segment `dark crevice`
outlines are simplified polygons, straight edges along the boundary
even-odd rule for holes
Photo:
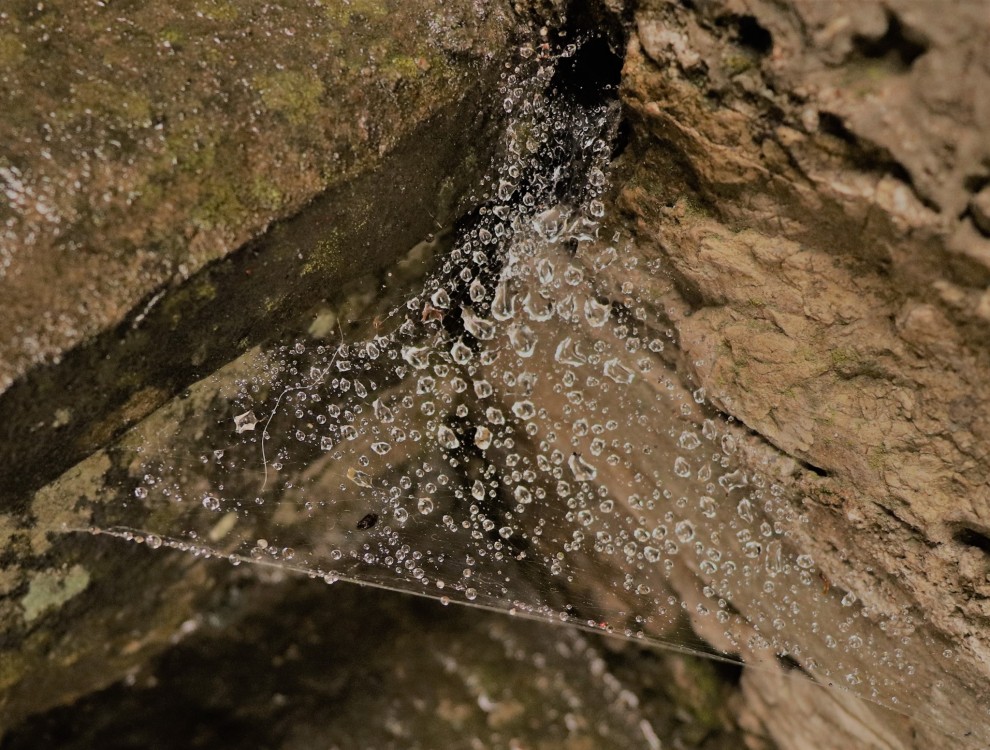
[[[990,184],[990,175],[984,174],[973,174],[964,178],[963,184],[964,188],[968,193],[975,194],[979,192],[985,187]]]
[[[830,472],[807,461],[795,458],[801,467],[814,474],[820,477],[830,477]]]
[[[829,471],[795,455],[789,452],[771,440],[765,435],[749,427],[749,434],[771,445],[781,453],[794,461],[805,470],[818,476],[823,478],[827,478],[831,476]],[[724,414],[723,416],[727,417],[730,415]]]
[[[742,15],[734,17],[734,24],[739,44],[761,55],[767,55],[773,48],[773,38],[771,32],[761,25],[753,15]]]
[[[797,662],[795,658],[788,654],[781,654],[777,656],[777,660],[785,672],[798,672],[808,677],[813,679],[810,673],[807,672],[801,664]]]
[[[898,527],[907,530],[921,541],[927,544],[927,535],[917,526],[901,517],[893,510],[880,503],[874,502],[874,506],[879,509],[882,513],[896,523]]]
[[[632,139],[632,127],[627,118],[622,117],[618,124],[612,147],[611,157],[613,161],[622,155],[628,147]]]
[[[773,37],[771,32],[761,24],[752,14],[728,14],[718,17],[715,21],[715,26],[727,30],[734,42],[740,46],[761,57],[770,53],[773,48]]]
[[[822,110],[819,114],[819,131],[836,138],[848,146],[853,166],[861,170],[888,174],[909,187],[917,198],[927,207],[938,212],[941,208],[918,190],[913,178],[906,168],[885,148],[864,140],[851,131],[839,115]]]
[[[560,60],[551,82],[551,91],[554,95],[564,97],[583,107],[593,107],[617,99],[617,94],[623,62],[622,57],[613,50],[606,36],[595,33],[585,37],[583,41],[579,41],[577,52]],[[569,35],[564,37],[564,41],[570,39]]]
[[[886,32],[881,37],[874,39],[858,36],[853,36],[853,43],[858,54],[864,58],[876,60],[880,59],[889,60],[895,63],[902,69],[907,70],[921,56],[927,51],[928,47],[922,40],[905,28],[898,17],[894,14],[887,12],[888,24]]]
[[[743,668],[743,664],[721,659],[711,661],[714,670],[719,677],[722,683],[733,686],[737,686],[741,683]]]
[[[820,131],[837,138],[850,146],[859,147],[859,140],[847,127],[841,118],[836,114],[826,111],[819,112],[818,127]]]
[[[530,167],[524,167],[515,195],[530,193],[537,206],[546,207],[578,200],[587,188],[587,175],[592,159],[586,135],[575,134],[573,123],[583,119],[594,120],[597,113],[602,113],[607,124],[604,129],[618,134],[613,147],[620,152],[625,149],[630,139],[630,127],[620,120],[618,97],[625,43],[624,31],[612,16],[604,15],[597,4],[579,1],[572,4],[564,27],[549,35],[550,55],[557,57],[556,67],[545,92],[550,110],[547,114],[548,137],[544,139]],[[456,237],[468,237],[483,227],[502,200],[493,198],[458,218],[453,229]],[[470,298],[469,282],[459,277],[452,266],[441,284],[451,298],[451,310],[467,307],[477,308],[480,313],[487,314],[487,303],[473,304]],[[465,331],[461,315],[441,313],[436,316],[447,333],[455,337],[462,336],[465,344],[475,350],[478,344]],[[478,273],[477,278],[490,291],[494,290],[501,272],[499,258],[493,258],[488,267]],[[461,252],[455,249],[453,258]]]
[[[953,540],[961,544],[978,549],[985,553],[990,554],[990,529],[978,529],[970,524],[960,524],[953,532],[952,536]]]

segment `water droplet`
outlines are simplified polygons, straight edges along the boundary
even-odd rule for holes
[[[482,302],[485,298],[487,293],[485,288],[479,279],[475,279],[471,284],[469,288],[469,296],[472,301],[476,303]]]
[[[528,358],[533,355],[537,341],[537,337],[534,331],[529,326],[513,323],[508,330],[508,336],[511,344],[515,352],[521,357]]]
[[[682,457],[678,456],[675,460],[674,465],[674,473],[678,476],[684,478],[691,476],[691,468],[689,462]]]
[[[568,465],[577,481],[592,481],[597,475],[597,469],[576,453],[572,453],[568,461]]]
[[[730,455],[736,452],[736,438],[730,434],[724,434],[721,440],[721,449],[724,454]]]
[[[579,366],[587,363],[587,359],[579,350],[577,346],[570,337],[565,337],[558,345],[555,354],[555,360],[560,363],[572,366]]]
[[[551,284],[554,278],[555,269],[553,263],[546,259],[542,259],[537,262],[536,267],[538,281],[543,286],[547,286]]]
[[[402,349],[402,358],[408,363],[417,369],[426,369],[429,365],[429,357],[430,351],[429,347],[419,347],[407,346]]]
[[[347,469],[347,475],[350,480],[359,486],[367,488],[371,488],[373,486],[371,477],[366,473],[352,467]]]
[[[457,363],[463,365],[468,363],[471,359],[473,355],[471,349],[464,344],[462,340],[458,339],[452,346],[450,351],[452,359]]]
[[[428,515],[432,512],[434,508],[434,504],[431,498],[423,497],[418,500],[417,507],[420,513],[424,515]]]
[[[375,418],[380,422],[388,424],[394,422],[394,415],[390,408],[383,404],[380,399],[376,399],[372,405]]]
[[[472,335],[481,340],[491,340],[495,334],[495,326],[492,322],[479,317],[469,308],[463,306],[461,310],[463,323],[466,330]]]
[[[551,302],[532,292],[527,292],[523,302],[523,309],[531,321],[538,322],[543,322],[548,320],[553,317],[553,306]]]
[[[608,321],[611,310],[609,305],[600,303],[591,297],[585,300],[584,309],[584,314],[588,324],[594,328],[598,328],[604,326]]]
[[[453,450],[459,447],[460,443],[454,431],[448,425],[440,425],[437,430],[437,436],[438,440],[443,447]]]
[[[745,473],[741,470],[737,470],[723,475],[718,479],[718,483],[727,491],[744,487],[748,485],[748,479]]]
[[[578,286],[583,280],[584,276],[583,271],[578,268],[569,265],[565,270],[563,276],[566,283],[572,286]]]
[[[695,537],[695,531],[693,525],[688,521],[681,521],[676,524],[674,528],[675,534],[681,543],[688,543]]]
[[[606,361],[604,367],[604,371],[605,375],[614,381],[621,384],[628,384],[632,382],[635,377],[633,371],[624,365],[615,357]]]
[[[474,443],[480,450],[486,450],[491,444],[493,437],[491,430],[483,426],[478,426],[475,430]]]
[[[253,411],[248,411],[234,417],[235,431],[239,434],[248,431],[253,431],[256,427],[258,420]]]
[[[617,254],[615,247],[609,246],[599,251],[595,256],[592,262],[593,267],[596,271],[600,272],[604,270],[615,261]]]
[[[717,511],[714,498],[704,495],[698,499],[698,507],[701,508],[701,513],[707,518],[715,518]]]
[[[221,506],[220,500],[214,496],[208,495],[203,498],[202,503],[203,507],[210,511],[218,511]]]
[[[522,400],[514,403],[512,407],[513,414],[520,419],[525,420],[532,419],[536,413],[536,408],[532,401]]]
[[[442,310],[449,309],[451,303],[449,293],[444,289],[439,289],[431,295],[431,302],[434,307]]]
[[[752,505],[748,499],[745,498],[740,500],[737,506],[737,512],[740,517],[748,523],[752,523],[754,519],[753,509]]]
[[[491,307],[492,316],[499,321],[506,321],[512,319],[515,314],[515,296],[509,292],[508,285],[503,282],[497,287]]]

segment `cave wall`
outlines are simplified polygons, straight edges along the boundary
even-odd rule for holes
[[[251,348],[285,329],[305,332],[313,320],[357,318],[367,332],[387,299],[376,274],[462,210],[468,186],[487,166],[474,81],[494,75],[509,53],[512,29],[523,16],[557,11],[424,3],[293,6],[278,18],[216,3],[168,12],[146,10],[140,33],[124,36],[63,11],[19,9],[0,46],[16,116],[2,117],[9,198],[2,289],[11,324],[2,343],[3,466],[0,733],[31,715],[97,691],[150,663],[205,612],[250,611],[230,599],[267,602],[270,595],[224,564],[171,553],[120,552],[114,540],[56,533],[105,520],[150,436],[181,422],[190,443],[212,426],[202,417],[253,361]],[[753,470],[773,473],[806,521],[792,529],[799,547],[812,553],[827,584],[886,614],[920,613],[932,641],[952,650],[953,671],[931,702],[942,726],[959,735],[987,731],[967,724],[986,704],[987,489],[986,462],[988,208],[990,121],[985,13],[964,3],[947,13],[926,3],[650,2],[605,5],[589,18],[623,19],[630,25],[620,92],[630,139],[614,165],[613,220],[632,232],[654,323],[678,342],[659,359],[679,374],[686,399],[701,384]],[[783,669],[747,672],[718,699],[727,707],[705,727],[733,727],[731,739],[703,733],[690,740],[801,748],[958,746],[931,725],[786,676]],[[698,596],[699,581],[688,577],[671,583],[682,600]],[[38,157],[33,132],[60,143],[50,157]],[[626,276],[602,274],[620,305]],[[47,81],[60,81],[51,101],[28,97]],[[354,264],[350,253],[371,247],[373,263]],[[604,567],[598,594],[607,599],[613,571]],[[683,677],[685,693],[714,677]],[[717,643],[721,635],[697,621],[698,633]],[[96,151],[114,140],[122,144],[111,157]],[[739,610],[759,612],[758,591]],[[700,699],[694,721],[711,707]]]
[[[794,503],[811,520],[794,531],[830,581],[881,610],[899,607],[922,614],[958,656],[958,669],[973,685],[957,685],[954,700],[973,699],[972,710],[985,703],[987,572],[987,424],[981,415],[987,398],[986,297],[989,242],[982,214],[988,173],[987,16],[974,5],[944,6],[925,3],[641,3],[623,74],[623,98],[635,133],[619,204],[635,225],[644,255],[658,254],[671,264],[676,282],[667,307],[688,369],[724,412],[737,418],[754,437],[753,464],[765,460],[764,447],[795,460]],[[753,710],[783,745],[799,747],[827,746],[804,698],[751,674],[746,682]],[[898,737],[849,740],[845,746],[909,747],[934,741],[923,723]],[[846,722],[871,724],[869,715]]]

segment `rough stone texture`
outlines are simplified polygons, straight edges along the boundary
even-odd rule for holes
[[[811,519],[801,539],[830,580],[880,608],[898,602],[925,616],[960,655],[957,670],[983,689],[960,687],[957,699],[985,703],[987,678],[987,499],[987,294],[990,242],[978,233],[980,189],[990,174],[987,46],[990,20],[977,4],[881,3],[754,2],[703,3],[694,12],[677,3],[647,2],[638,9],[624,73],[624,95],[636,136],[621,202],[636,227],[645,253],[660,252],[674,272],[678,304],[668,306],[685,358],[720,408],[811,471],[799,482],[801,506]],[[794,717],[822,710],[754,676],[748,706],[784,747],[822,747],[822,731],[795,732]],[[944,743],[922,727],[861,746],[910,747]],[[885,722],[867,712],[855,721],[874,730]],[[965,713],[945,720],[964,735]]]
[[[988,730],[967,724],[987,704],[987,550],[990,533],[986,469],[987,338],[990,242],[983,235],[988,177],[987,18],[977,6],[960,3],[949,12],[924,2],[819,3],[814,0],[671,3],[649,0],[636,9],[623,77],[623,99],[634,137],[617,165],[617,205],[636,234],[637,288],[650,290],[650,325],[673,329],[680,348],[657,358],[671,377],[704,385],[741,445],[740,460],[788,486],[788,501],[811,521],[790,530],[801,548],[813,554],[825,581],[883,612],[905,607],[930,624],[928,635],[957,651],[951,673],[919,644],[909,656],[932,666],[894,695],[926,700],[942,728],[977,738]],[[87,694],[131,673],[142,688],[142,698],[115,687],[83,704],[94,712],[163,698],[188,665],[209,660],[229,634],[230,662],[290,628],[309,633],[313,595],[304,586],[272,594],[237,569],[176,554],[121,553],[117,542],[58,531],[145,517],[148,509],[120,498],[138,483],[139,457],[156,435],[182,434],[185,442],[209,443],[218,432],[209,415],[225,386],[257,364],[248,355],[171,402],[110,449],[97,452],[39,492],[28,493],[162,404],[175,391],[264,338],[222,330],[209,337],[225,346],[162,387],[142,373],[116,397],[119,408],[85,418],[85,428],[103,430],[15,494],[20,512],[1,515],[0,626],[5,634],[0,659],[0,733],[31,714]],[[637,651],[615,660],[615,671],[628,670],[642,712],[606,709],[621,747],[650,715],[643,684],[655,679],[676,697],[701,694],[688,724],[713,732],[681,739],[688,746],[839,748],[958,747],[934,727],[769,668],[746,671],[739,688],[715,689],[727,712],[712,708],[711,674],[678,674],[677,659],[650,666]],[[334,108],[329,79],[317,72],[249,89],[279,135],[254,142],[247,175],[265,174],[315,192],[325,184],[306,159],[328,158],[330,142],[304,143],[276,166],[266,146],[295,149],[289,129],[310,127],[310,107]],[[187,178],[167,172],[176,205],[147,227],[107,220],[113,231],[156,232],[181,246],[188,227],[229,248],[311,196],[300,193],[266,212],[234,189],[243,210],[233,228],[179,215],[209,205],[210,182],[196,166]],[[175,291],[178,309],[234,286],[225,310],[270,291],[306,297],[290,280],[312,260],[280,247],[276,234],[256,251],[272,259],[260,287],[242,284],[254,257],[247,252],[216,278],[200,272]],[[263,706],[271,691],[261,690],[236,727],[251,734],[273,716],[286,729],[271,745],[288,747],[327,739],[324,726],[304,720],[317,703]],[[365,333],[388,296],[368,280],[337,292],[317,320],[361,319],[347,336]],[[407,632],[397,626],[397,641],[366,652],[352,679],[373,679],[411,650]],[[393,742],[388,711],[424,711],[401,694],[375,704],[373,724],[353,730],[369,741]],[[158,283],[119,300],[92,328],[146,313],[139,301],[176,271],[162,262]],[[30,746],[35,732],[73,732],[80,719],[68,710],[26,724],[11,746]],[[436,705],[467,736],[491,728],[493,709]],[[615,570],[601,566],[585,593],[614,610],[623,607]],[[512,626],[462,615],[445,645],[454,652],[478,640],[478,629]],[[141,670],[170,642],[188,636],[195,625],[216,634],[196,635],[162,662],[160,693]],[[693,573],[659,582],[690,604],[702,601],[703,576]],[[333,671],[299,671],[291,684],[342,696]],[[732,604],[753,621],[763,616],[762,592],[739,590]],[[62,236],[14,201],[12,232],[31,218],[54,249]],[[518,652],[531,660],[555,634],[533,628]],[[317,217],[288,227],[293,237],[326,237]],[[0,37],[0,53],[17,63],[21,27]],[[347,23],[391,22],[354,2]],[[100,124],[125,120],[140,104],[120,97],[119,111],[99,117]],[[221,695],[206,707],[226,716],[238,710],[237,696]],[[144,279],[150,268],[122,255],[122,277]],[[583,747],[604,739],[594,730],[550,746]],[[72,416],[53,402],[44,421],[56,430]],[[621,306],[624,275],[599,279]],[[344,724],[367,722],[368,708],[348,703]],[[722,647],[723,633],[695,618],[697,633]],[[388,618],[392,604],[369,605],[349,594],[340,611],[372,605]],[[216,743],[212,713],[190,731]],[[154,524],[183,529],[180,510],[168,509]],[[100,742],[124,729],[111,721],[91,726]],[[394,244],[403,251],[431,225],[426,221]],[[690,426],[699,416],[657,412],[656,418]],[[462,679],[471,688],[488,667],[473,664]],[[62,447],[58,431],[41,432],[31,439]],[[168,38],[161,55],[182,55],[181,40]],[[312,317],[313,298],[284,303]],[[440,44],[469,48],[470,31]],[[204,303],[201,320],[217,320],[219,306]],[[429,75],[415,57],[403,76]],[[558,396],[539,395],[547,410],[561,409]],[[275,659],[295,660],[290,638]],[[9,431],[3,446],[24,441],[23,431]],[[299,328],[298,315],[286,313],[277,323]],[[158,340],[150,335],[135,351],[150,352]],[[199,340],[186,319],[172,326]],[[147,313],[169,314],[163,297]],[[666,458],[675,452],[672,439],[657,449]],[[575,666],[553,660],[562,676]],[[945,689],[924,696],[936,678]],[[660,261],[670,274],[650,275]],[[313,283],[336,277],[336,266]],[[621,483],[618,471],[600,481]],[[295,180],[298,163],[309,181]]]
[[[269,747],[290,750],[317,747],[428,748],[547,748],[650,747],[649,736],[710,750],[741,747],[739,735],[731,731],[723,699],[732,691],[709,661],[685,657],[664,659],[628,644],[497,615],[343,584],[328,589],[323,583],[276,578],[259,588],[252,572],[242,578],[249,601],[238,601],[239,589],[233,584],[216,610],[189,623],[182,644],[130,674],[128,681],[20,726],[2,746],[7,750],[54,746],[65,748]],[[134,557],[154,554],[131,546]]]
[[[382,267],[464,208],[457,204],[491,158],[486,131],[496,110],[484,103],[492,92],[517,21],[508,6],[398,2],[249,4],[189,1],[163,7],[153,2],[83,10],[76,3],[14,3],[0,16],[0,82],[7,110],[0,122],[3,236],[0,287],[6,332],[0,339],[0,431],[10,458],[0,468],[0,498],[10,507],[136,422],[177,392],[271,335],[339,284]],[[263,229],[305,207],[304,215]]]
[[[121,322],[142,299],[179,282],[243,244],[273,221],[293,214],[317,194],[373,166],[414,128],[462,97],[475,79],[474,63],[485,66],[504,53],[512,17],[500,3],[482,11],[462,2],[443,7],[389,0],[321,3],[299,0],[278,4],[190,0],[164,5],[148,2],[99,6],[84,12],[73,2],[13,2],[4,7],[0,54],[5,112],[0,132],[4,147],[2,173],[6,197],[0,289],[11,332],[0,344],[0,389],[5,389],[32,366],[59,359],[67,349]]]
[[[195,381],[278,332],[309,325],[321,300],[342,300],[347,282],[370,285],[399,255],[457,215],[491,158],[494,139],[485,138],[500,111],[488,104],[518,20],[507,4],[383,2],[282,4],[199,2],[85,8],[74,3],[13,3],[0,10],[0,87],[6,107],[0,121],[0,174],[6,199],[0,205],[0,296],[5,328],[0,340],[0,631],[0,734],[21,717],[105,686],[165,646],[230,574],[180,559],[131,565],[112,552],[68,537],[50,541],[49,533],[90,523],[74,506],[117,498],[118,467],[104,454],[76,465]]]

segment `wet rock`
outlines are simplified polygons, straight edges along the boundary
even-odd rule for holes
[[[464,585],[463,546],[442,549],[456,551],[453,597],[636,636],[649,618],[650,636],[757,662],[736,689],[729,674],[614,659],[609,672],[677,684],[673,699],[692,716],[681,741],[717,744],[725,727],[744,726],[749,747],[952,747],[986,739],[986,553],[987,268],[969,171],[987,155],[978,102],[987,28],[980,16],[937,12],[922,2],[864,5],[730,3],[640,3],[635,10],[620,89],[632,136],[615,162],[615,190],[588,203],[588,226],[611,205],[623,215],[585,235],[563,206],[579,189],[571,183],[532,224],[549,242],[538,262],[513,266],[516,299],[494,295],[489,321],[482,303],[493,280],[482,275],[476,291],[449,273],[425,306],[399,314],[406,284],[421,282],[431,254],[451,251],[444,238],[416,247],[385,280],[357,277],[315,307],[295,298],[344,279],[338,247],[307,253],[309,240],[333,238],[319,210],[284,226],[213,272],[207,268],[166,298],[131,307],[131,332],[150,326],[128,363],[151,355],[166,330],[182,336],[192,366],[164,382],[142,370],[95,413],[53,398],[33,436],[36,467],[64,448],[46,439],[85,414],[82,443],[16,489],[0,530],[15,565],[3,571],[2,713],[8,723],[92,692],[129,673],[142,693],[117,687],[85,704],[97,711],[168,696],[138,671],[169,643],[185,639],[163,681],[222,652],[255,676],[252,645],[299,631],[323,648],[333,623],[309,616],[314,599],[287,589],[266,600],[257,579],[226,563],[166,552],[139,558],[149,546],[275,566],[273,584],[293,565],[331,579],[342,570],[420,593],[415,557],[395,558],[388,534],[434,553],[445,530],[473,529],[480,549],[500,555],[495,575]],[[529,704],[545,701],[502,673],[503,700],[477,691],[486,667],[465,650],[499,622],[473,618],[433,643],[471,665],[459,676],[476,704],[459,699],[420,645],[431,619],[399,614],[394,642],[367,642],[367,627],[339,657],[345,668],[283,674],[299,702],[262,689],[236,723],[239,733],[270,731],[273,747],[326,741],[329,726],[311,721],[313,685],[339,699],[341,674],[382,686],[367,704],[347,703],[332,731],[372,744],[430,737],[437,716],[457,738],[505,732],[530,721]],[[316,441],[327,409],[297,400],[272,429],[271,453],[258,455],[270,422],[241,430],[254,399],[311,396],[330,370],[304,366],[350,342],[399,355],[409,369],[377,378],[364,411],[389,426],[404,395],[416,406],[391,444],[356,420]],[[662,727],[647,715],[649,689],[636,687],[618,711],[588,711],[547,730],[557,742],[658,745]],[[283,136],[327,113],[330,79],[291,67],[258,77],[256,103]],[[400,487],[407,465],[436,473],[437,456],[471,495],[437,492],[411,501],[372,490]],[[360,118],[348,130],[377,166],[413,167],[420,130],[379,160],[378,131]],[[384,265],[433,228],[417,207],[379,237],[399,237],[377,261]],[[256,335],[224,327],[218,309],[240,324],[245,300],[271,293],[276,316]],[[589,526],[598,534],[569,558],[567,576],[531,551]],[[471,50],[479,29],[438,13],[430,30],[453,57]],[[669,541],[670,573],[653,543],[622,556],[612,535],[634,522]],[[393,80],[367,65],[355,71],[398,97],[406,79],[433,71],[436,61],[412,56]],[[671,504],[625,492],[589,502],[592,493],[641,486],[660,465]],[[711,551],[748,566],[719,602]],[[859,694],[925,717],[915,719],[812,684],[804,675],[859,687]],[[236,715],[239,697],[219,689],[180,703]],[[69,710],[28,724],[15,741],[79,725]],[[308,342],[303,348],[239,354],[275,330]],[[613,689],[574,678],[574,663],[551,660],[562,681],[597,698]],[[427,342],[389,347],[377,334],[396,320]],[[532,629],[511,658],[534,661],[551,635]],[[143,102],[124,98],[100,122],[145,118]],[[542,456],[554,481],[516,480],[528,456]],[[386,23],[374,3],[342,11],[348,24]],[[220,349],[199,351],[190,321],[210,321]],[[420,705],[408,696],[420,673],[444,687]],[[255,622],[240,633],[241,595],[263,602]],[[595,93],[562,75],[556,91],[583,103]],[[523,521],[542,489],[539,545]],[[576,426],[582,409],[608,411],[612,425]],[[397,171],[361,184],[361,194],[379,199]],[[80,534],[93,525],[145,546],[122,554],[118,538]],[[307,645],[289,638],[272,663],[294,662]],[[472,369],[473,388],[446,378],[452,361]],[[341,214],[375,226],[381,202]],[[211,714],[189,731],[217,743]],[[116,736],[121,726],[105,714],[93,737]],[[491,464],[512,495],[476,476]],[[22,392],[60,394],[58,378]],[[340,566],[320,568],[332,550],[348,552]],[[190,299],[201,300],[201,317],[180,317]],[[432,196],[435,180],[399,185]],[[345,246],[367,248],[376,235],[357,234]],[[496,242],[479,223],[477,252]],[[588,488],[572,505],[564,481]],[[362,454],[383,457],[357,467],[341,463]],[[604,240],[613,230],[627,239],[618,251]],[[111,446],[95,451],[133,422],[139,424]],[[470,9],[482,29],[497,16]],[[214,635],[192,635],[215,615]],[[539,44],[526,48],[534,60],[551,54]],[[503,362],[514,355],[526,363],[521,374]],[[194,452],[192,470],[175,456]],[[499,57],[472,57],[497,69]]]
[[[9,146],[0,170],[6,196],[0,290],[7,329],[0,339],[0,429],[10,457],[0,469],[0,493],[9,507],[23,508],[24,497],[112,439],[187,386],[288,325],[334,287],[380,269],[465,208],[460,202],[490,156],[491,139],[468,137],[492,127],[499,110],[486,105],[509,50],[516,15],[500,4],[481,12],[468,2],[443,7],[387,0],[337,8],[302,0],[278,7],[189,2],[164,9],[140,2],[123,15],[107,8],[88,15],[73,6],[17,7],[4,28],[4,85],[10,96],[0,135]]]
[[[150,2],[85,10],[71,3],[16,3],[5,10],[0,37],[0,86],[4,93],[0,265],[0,300],[5,326],[0,339],[0,472],[2,572],[0,732],[24,716],[108,684],[166,645],[229,575],[181,561],[130,565],[105,547],[49,536],[93,523],[76,505],[112,497],[122,463],[98,451],[193,383],[290,325],[304,328],[349,284],[365,284],[460,212],[491,156],[494,139],[484,138],[501,113],[487,103],[512,47],[516,13],[506,4],[377,2],[341,3],[236,4],[194,1],[163,7]]]

